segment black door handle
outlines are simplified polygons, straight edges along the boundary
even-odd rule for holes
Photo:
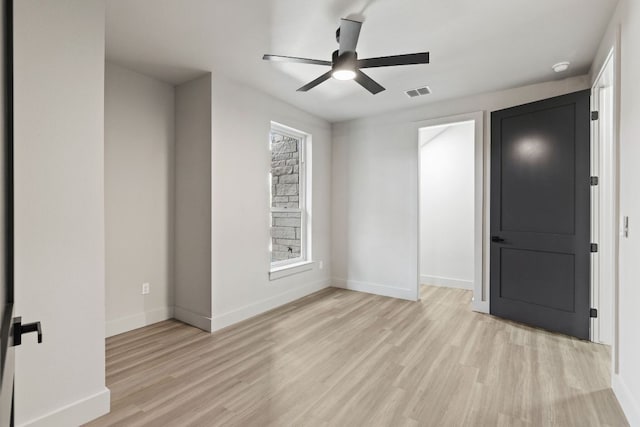
[[[491,239],[492,242],[499,243],[505,242],[505,239],[502,238],[498,236],[492,236]]]
[[[22,324],[21,317],[15,317],[13,320],[13,345],[16,346],[21,345],[22,339],[22,334],[28,333],[37,332],[38,343],[42,343],[42,331],[40,321],[26,324]]]

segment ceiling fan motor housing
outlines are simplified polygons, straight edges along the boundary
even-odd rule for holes
[[[332,71],[345,70],[356,71],[358,58],[356,52],[347,51],[340,55],[338,49],[332,53]]]

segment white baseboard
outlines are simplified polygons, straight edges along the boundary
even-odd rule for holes
[[[472,303],[472,310],[478,312],[488,314],[490,314],[490,305],[489,301],[477,301],[473,300]]]
[[[459,289],[472,290],[474,289],[474,285],[473,281],[464,280],[449,278],[434,276],[424,275],[420,275],[420,283],[425,284],[442,287],[454,288]]]
[[[407,300],[412,301],[416,301],[416,293],[415,289],[411,289],[399,288],[381,284],[334,278],[333,281],[333,287],[362,292],[383,296]]]
[[[211,320],[212,331],[216,331],[263,313],[326,288],[330,286],[330,279],[326,279],[302,285],[295,285],[291,290],[252,304],[219,315],[215,315]]]
[[[640,403],[635,400],[635,398],[622,379],[618,374],[612,374],[612,388],[624,412],[631,427],[640,427]]]
[[[106,388],[93,395],[89,396],[44,415],[35,419],[22,423],[17,424],[21,427],[65,427],[82,425],[103,415],[110,411],[110,390]]]
[[[106,337],[110,337],[116,335],[136,329],[169,319],[173,317],[173,307],[163,307],[160,308],[117,319],[111,320],[106,322]]]
[[[178,320],[208,332],[212,332],[212,319],[203,315],[194,312],[181,307],[175,306],[173,309],[173,317]]]

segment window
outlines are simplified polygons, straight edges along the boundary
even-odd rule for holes
[[[270,176],[271,202],[271,266],[272,270],[297,264],[307,261],[309,253],[308,244],[309,213],[306,201],[307,192],[306,159],[306,145],[310,136],[304,133],[272,122],[270,136],[271,166]]]

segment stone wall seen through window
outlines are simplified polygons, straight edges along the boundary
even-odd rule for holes
[[[271,191],[272,197],[271,204],[272,208],[287,208],[293,210],[289,212],[272,212],[271,234],[272,238],[272,253],[271,258],[272,262],[281,261],[301,257],[301,239],[302,213],[300,209],[300,166],[301,140],[291,137],[272,132],[271,137],[271,165],[272,187]]]

